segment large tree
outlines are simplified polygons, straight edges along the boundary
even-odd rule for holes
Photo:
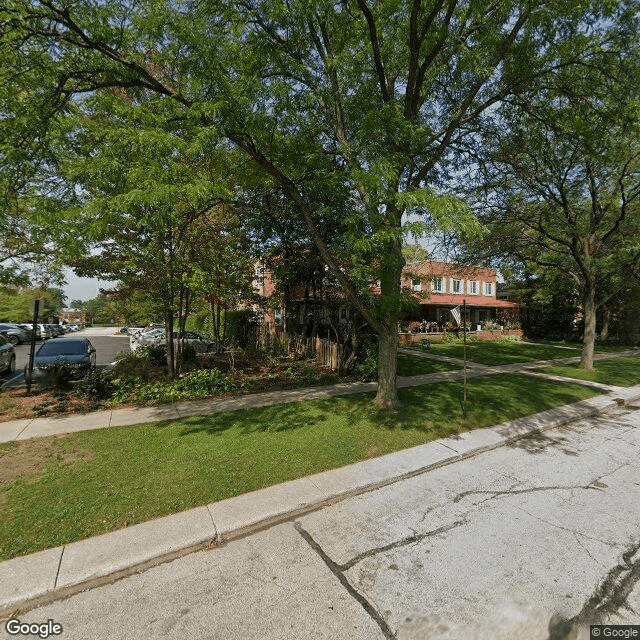
[[[622,43],[613,42],[594,57],[594,65],[586,72],[579,69],[562,69],[548,90],[534,94],[526,103],[516,102],[503,111],[502,127],[491,131],[487,139],[491,152],[489,203],[484,218],[491,232],[483,242],[492,252],[515,257],[523,264],[542,273],[560,272],[573,281],[580,294],[584,324],[581,368],[592,369],[597,314],[628,293],[640,273],[640,118],[637,81],[639,56],[637,37]]]
[[[75,0],[12,0],[0,14],[3,47],[26,51],[20,63],[32,69],[47,68],[41,87],[51,90],[45,105],[65,105],[71,97],[116,86],[133,90],[141,103],[153,93],[175,103],[174,117],[200,126],[204,136],[216,134],[237,146],[273,180],[290,199],[322,256],[348,297],[379,336],[378,406],[391,409],[397,407],[396,378],[397,328],[401,305],[402,229],[406,213],[417,210],[445,227],[472,226],[472,218],[459,201],[446,195],[459,179],[452,157],[476,145],[475,128],[480,119],[495,112],[502,102],[542,81],[557,66],[588,63],[593,42],[628,18],[629,5],[625,2],[580,4],[573,2],[443,0],[318,2],[270,0],[170,3]],[[349,246],[348,260],[336,254],[317,229],[327,207],[316,184],[330,185],[343,196],[346,215],[335,232],[339,247]],[[368,287],[380,281],[380,304],[369,305]]]

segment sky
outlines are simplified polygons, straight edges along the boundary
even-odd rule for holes
[[[67,282],[62,288],[67,298],[66,303],[68,304],[73,300],[78,299],[84,301],[94,299],[99,293],[100,288],[108,288],[114,285],[115,283],[108,281],[91,278],[83,278],[76,276],[71,270],[65,271],[65,278]]]

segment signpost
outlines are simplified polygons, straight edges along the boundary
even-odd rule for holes
[[[31,341],[28,365],[25,374],[27,389],[26,395],[29,396],[31,392],[33,365],[35,351],[37,327],[39,314],[43,301],[40,299],[35,299],[30,304],[29,310],[33,315],[33,319]]]
[[[467,367],[466,344],[466,299],[463,299],[463,313],[462,317],[463,321],[463,355],[464,361],[463,384],[463,415],[466,419],[467,415],[466,405],[467,403]]]

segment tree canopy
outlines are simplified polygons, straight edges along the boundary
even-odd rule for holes
[[[635,27],[636,2],[510,1],[490,3],[473,0],[399,0],[327,2],[259,0],[166,3],[157,1],[11,0],[0,12],[0,55],[10,61],[10,74],[22,74],[20,101],[28,102],[37,122],[55,130],[58,114],[80,109],[89,114],[94,95],[127,91],[131,97],[124,117],[135,127],[143,107],[159,104],[166,123],[191,130],[197,140],[238,149],[289,199],[296,217],[304,223],[320,254],[349,299],[379,336],[378,406],[396,408],[396,369],[397,327],[401,306],[402,236],[407,214],[416,213],[441,228],[457,229],[467,236],[477,229],[475,217],[455,194],[467,160],[474,157],[479,143],[478,129],[487,119],[494,119],[509,102],[549,83],[561,69],[576,66],[587,71],[594,54]],[[329,243],[318,228],[337,200],[344,212]],[[382,288],[379,305],[369,305],[368,286],[378,279]],[[9,102],[3,112],[18,118],[16,106]]]

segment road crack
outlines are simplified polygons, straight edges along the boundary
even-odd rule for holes
[[[577,625],[603,624],[609,616],[616,613],[621,609],[632,609],[627,601],[629,595],[640,581],[640,540],[630,545],[622,555],[622,561],[608,572],[578,614],[569,620],[557,620],[551,628],[548,640],[559,640],[566,637],[567,633]]]
[[[520,489],[510,488],[506,490],[472,490],[459,493],[453,499],[453,503],[458,503],[467,496],[476,495],[490,495],[480,502],[484,502],[505,496],[516,495],[546,491],[559,491],[576,490],[580,489],[585,490],[602,490],[608,487],[606,484],[602,483],[602,479],[613,475],[623,468],[631,465],[629,462],[621,464],[614,469],[598,476],[585,485],[559,485],[535,487]]]
[[[294,527],[303,538],[309,545],[319,556],[330,570],[349,593],[363,608],[370,617],[379,627],[387,640],[397,640],[397,637],[375,606],[352,585],[346,577],[340,567],[326,553],[307,531],[302,526],[299,522],[294,522]]]
[[[420,542],[426,538],[435,536],[466,524],[467,519],[457,521],[449,525],[445,525],[436,529],[424,533],[411,535],[399,541],[369,550],[358,555],[342,565],[335,565],[343,572],[348,570],[364,559],[397,548],[414,544]]]

